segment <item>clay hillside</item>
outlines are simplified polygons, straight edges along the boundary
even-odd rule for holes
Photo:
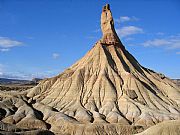
[[[179,87],[180,85],[180,79],[173,79],[174,83],[176,83]]]
[[[24,92],[1,92],[0,95],[1,99],[0,106],[2,112],[1,115],[1,130],[8,129],[7,123],[11,126],[16,126],[12,129],[20,128],[24,132],[34,132],[45,132],[51,134],[63,134],[90,135],[94,134],[101,135],[116,135],[120,134],[124,135],[137,133],[149,127],[161,122],[169,120],[176,120],[180,119],[180,88],[172,80],[161,74],[155,72],[140,65],[136,59],[127,51],[117,35],[115,31],[113,18],[108,4],[103,7],[101,18],[101,28],[103,35],[101,39],[95,43],[93,47],[85,56],[63,72],[55,77],[43,80],[36,86]]]

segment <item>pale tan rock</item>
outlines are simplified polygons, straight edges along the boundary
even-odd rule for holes
[[[15,105],[18,109],[14,115],[13,118],[15,122],[17,127],[28,129],[47,129],[47,126],[45,122],[41,120],[38,119],[42,116],[39,115],[38,117],[38,113],[36,113],[34,109],[29,106],[21,99],[19,99],[19,100]]]
[[[103,7],[101,17],[101,28],[103,35],[102,39],[101,40],[102,43],[105,44],[114,44],[119,43],[119,39],[115,31],[114,27],[114,23],[111,11],[110,10],[110,6],[111,5],[107,4]]]
[[[38,119],[31,116],[32,117],[28,116],[30,117],[26,117],[24,118],[16,124],[17,127],[27,129],[47,129],[47,126],[43,121],[39,120]]]
[[[2,118],[2,122],[10,124],[14,124],[15,122],[13,118],[13,115],[9,115],[11,116],[8,116],[3,119]]]
[[[53,131],[55,134],[60,135],[132,135],[132,133],[136,133],[141,129],[137,129],[134,127],[129,125],[113,124],[106,124],[100,123],[98,124],[69,124],[59,125],[59,127],[54,128]]]
[[[157,123],[159,124],[153,126],[142,132],[138,134],[135,135],[179,135],[180,133],[180,120],[172,120],[170,121],[165,121],[161,123]]]

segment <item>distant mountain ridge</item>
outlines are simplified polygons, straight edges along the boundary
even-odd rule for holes
[[[0,85],[15,84],[28,84],[37,83],[41,80],[43,79],[38,78],[34,78],[31,80],[24,80],[16,79],[4,78],[0,78]],[[180,79],[172,79],[174,83],[176,83],[179,87],[180,85]]]
[[[39,83],[37,82],[43,79],[38,78],[34,78],[31,80],[26,80],[14,79],[4,78],[0,78],[0,85],[4,85],[13,84],[23,84],[21,85],[28,84],[32,84]]]

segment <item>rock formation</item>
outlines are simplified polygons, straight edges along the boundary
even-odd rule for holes
[[[180,133],[180,120],[169,120],[171,121],[166,121],[159,123],[158,124],[151,127],[146,130],[145,131],[135,135],[179,135]]]
[[[114,28],[114,23],[112,15],[109,4],[105,5],[107,6],[104,6],[102,11],[101,18],[101,29],[103,34],[103,38],[101,39],[101,43],[106,44],[116,44],[120,43],[120,41],[118,37]]]
[[[103,7],[101,18],[101,27],[103,36],[85,56],[63,72],[55,77],[43,80],[35,87],[25,92],[18,93],[14,92],[8,93],[6,92],[0,93],[2,100],[0,103],[0,108],[5,112],[2,116],[2,121],[6,123],[15,124],[19,127],[34,129],[48,129],[56,133],[84,135],[93,134],[131,134],[158,123],[167,120],[174,120],[180,118],[180,88],[168,78],[161,74],[155,72],[140,65],[138,62],[125,48],[118,37],[115,31],[113,18],[110,10],[110,6],[108,5]]]
[[[173,79],[173,82],[180,87],[180,79]]]

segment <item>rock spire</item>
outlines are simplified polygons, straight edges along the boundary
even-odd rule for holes
[[[102,39],[101,40],[102,43],[107,44],[115,44],[119,43],[119,39],[114,28],[114,23],[112,15],[110,8],[110,6],[111,5],[107,4],[103,7],[101,17],[101,28],[103,35]]]

